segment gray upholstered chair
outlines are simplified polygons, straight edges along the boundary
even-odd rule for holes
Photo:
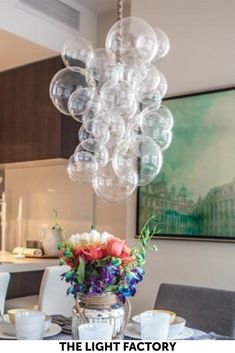
[[[208,288],[164,283],[160,285],[155,304],[155,309],[166,309],[171,310],[177,313],[177,315],[185,318],[187,323],[185,324],[189,327],[200,329],[206,332],[214,332],[226,336],[235,337],[235,292],[233,291]]]

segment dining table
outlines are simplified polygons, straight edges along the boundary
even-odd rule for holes
[[[72,319],[70,318],[66,318],[60,315],[53,315],[52,317],[52,321],[60,326],[61,326],[61,332],[57,335],[46,338],[44,339],[49,340],[54,340],[63,341],[72,340],[71,331],[71,323]],[[222,335],[212,332],[205,332],[201,330],[194,328],[187,328],[191,330],[191,335],[187,338],[183,338],[186,340],[228,340],[235,339],[230,337]],[[129,336],[128,334],[128,330],[124,330],[124,334],[123,335],[120,339],[129,340],[138,339],[142,339],[133,337],[133,335]],[[179,340],[182,338],[178,337],[180,338],[171,339],[174,340]]]

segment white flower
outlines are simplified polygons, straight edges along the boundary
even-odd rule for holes
[[[113,237],[113,235],[107,232],[103,232],[101,235],[100,241],[103,243],[104,243],[108,240]]]
[[[101,234],[97,231],[94,229],[89,233],[89,236],[90,242],[99,242],[101,237]]]
[[[78,234],[72,234],[70,238],[69,239],[69,243],[70,243],[75,246],[76,245],[78,245],[80,241],[80,234],[76,233]]]
[[[90,237],[89,233],[85,232],[83,233],[81,233],[80,236],[80,242],[85,242],[83,241],[89,242],[90,241]]]
[[[69,243],[74,246],[83,244],[84,246],[84,243],[96,242],[105,243],[109,239],[114,236],[107,232],[103,232],[101,235],[98,231],[94,230],[91,230],[90,233],[85,232],[83,233],[72,234],[70,238],[69,239]]]

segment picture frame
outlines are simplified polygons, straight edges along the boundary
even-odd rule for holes
[[[163,239],[172,239],[235,242],[235,87],[227,88],[182,95],[166,98],[163,103],[170,109],[174,117],[173,138],[171,145],[163,154],[163,167],[152,183],[138,188],[137,203],[136,233],[138,235],[145,221],[154,214],[158,216],[159,222],[159,233],[154,236]]]

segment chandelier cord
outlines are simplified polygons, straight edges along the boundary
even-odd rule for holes
[[[124,0],[117,0],[117,21],[121,20],[123,19],[124,7]]]
[[[117,53],[116,60],[117,58],[117,63],[121,63],[122,61],[121,53],[122,39],[123,39],[122,32],[122,25],[123,24],[119,23],[117,37]],[[124,13],[124,0],[117,0],[117,21],[119,21],[123,19]]]

